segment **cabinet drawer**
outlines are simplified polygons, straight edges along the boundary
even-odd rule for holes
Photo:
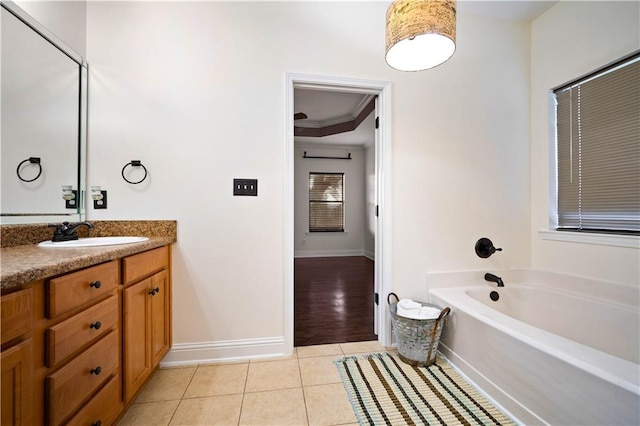
[[[124,258],[123,261],[123,278],[124,284],[128,284],[148,276],[156,272],[168,267],[169,257],[169,250],[167,245],[159,248]]]
[[[47,284],[46,292],[47,296],[47,317],[52,318],[81,306],[86,303],[99,298],[112,292],[118,285],[118,278],[119,274],[118,261],[115,260],[110,262],[88,268],[56,278],[50,280]]]
[[[48,328],[45,333],[46,337],[46,367],[52,367],[92,341],[106,334],[117,326],[119,317],[118,295],[114,295],[104,301],[54,326]]]
[[[119,364],[119,353],[118,332],[115,330],[110,332],[107,336],[92,346],[69,363],[51,375],[46,377],[46,397],[48,409],[48,417],[51,424],[58,425],[77,409],[83,401],[99,388],[115,374]]]
[[[1,343],[3,344],[32,330],[33,314],[32,308],[33,302],[33,292],[32,288],[27,288],[1,297],[0,309],[1,327]]]
[[[120,376],[118,375],[110,380],[71,420],[66,426],[82,426],[97,425],[108,426],[113,424],[122,409]]]

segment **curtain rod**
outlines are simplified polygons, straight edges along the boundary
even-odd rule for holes
[[[308,159],[331,159],[346,160],[350,160],[352,159],[351,154],[349,152],[347,157],[342,157],[322,156],[308,156],[306,151],[304,151],[303,158]]]

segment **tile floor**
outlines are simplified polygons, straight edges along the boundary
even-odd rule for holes
[[[377,341],[297,347],[292,356],[278,359],[218,364],[203,364],[195,366],[159,369],[151,379],[121,419],[117,426],[136,425],[260,425],[278,426],[283,425],[357,425],[357,421],[333,361],[346,355],[384,351]]]

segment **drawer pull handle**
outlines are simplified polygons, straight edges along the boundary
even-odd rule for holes
[[[97,375],[98,375],[102,372],[102,368],[99,366],[96,367],[90,370],[90,374]]]
[[[157,287],[153,289],[149,292],[148,293],[149,295],[154,296],[158,293],[160,292],[160,288],[158,287]]]
[[[89,286],[95,288],[95,289],[99,289],[101,286],[101,281],[97,280],[98,281],[91,282]]]
[[[98,420],[92,423],[91,422],[91,426],[100,426],[102,425],[101,420]]]
[[[96,322],[90,324],[89,328],[95,329],[97,330],[101,328],[101,323],[100,321],[96,321]]]

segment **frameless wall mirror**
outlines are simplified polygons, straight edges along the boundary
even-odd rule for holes
[[[87,66],[83,59],[15,4],[3,1],[1,11],[1,137],[0,224],[72,221],[84,220],[84,186],[86,142]]]

